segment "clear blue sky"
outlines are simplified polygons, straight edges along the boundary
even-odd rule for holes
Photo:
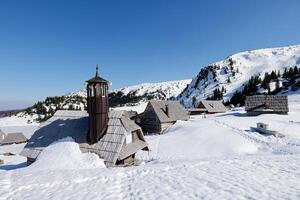
[[[221,59],[229,55],[239,51],[259,48],[283,46],[300,43],[300,0],[209,0],[205,1],[195,0],[148,0],[74,1],[51,0],[45,1],[1,0],[0,8],[0,109],[16,108],[28,105],[37,100],[42,100],[47,96],[60,95],[83,88],[84,81],[94,75],[96,63],[100,65],[101,76],[111,81],[114,88],[145,82],[152,82],[193,78],[198,72],[202,66]]]

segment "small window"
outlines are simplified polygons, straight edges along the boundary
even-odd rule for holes
[[[125,137],[126,144],[128,144],[132,143],[132,138],[133,140],[132,135],[133,134],[127,134]]]
[[[103,90],[102,86],[99,86],[99,96],[102,96],[103,92]]]
[[[104,97],[105,97],[105,90],[101,85],[101,96]]]
[[[89,91],[90,89],[90,96],[93,97],[94,97],[94,90],[93,86],[90,86]]]

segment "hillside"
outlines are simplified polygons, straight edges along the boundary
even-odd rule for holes
[[[230,99],[236,91],[241,91],[251,78],[256,76],[262,80],[263,80],[266,72],[271,75],[272,71],[283,74],[285,69],[293,68],[296,66],[300,67],[300,45],[286,47],[262,49],[242,52],[230,56],[223,60],[211,64],[202,68],[196,77],[192,81],[190,85],[180,94],[178,98],[185,107],[193,107],[196,102],[213,96],[217,89],[222,92],[222,96],[226,100]],[[282,84],[283,80],[280,80],[280,87]],[[271,92],[274,88],[272,90],[272,84],[270,84]],[[272,82],[270,79],[268,83]],[[258,84],[258,91],[260,88]],[[263,93],[266,91],[260,91]]]
[[[114,90],[109,94],[110,104],[113,107],[118,106],[131,105],[135,105],[141,102],[143,102],[147,101],[151,99],[161,100],[174,99],[184,90],[191,81],[191,79],[186,79],[188,80],[172,81],[157,83],[144,83],[137,85],[122,88]]]
[[[191,79],[186,79],[188,80],[173,81],[157,83],[145,83],[113,90],[109,94],[109,99],[110,107],[130,106],[139,104],[147,101],[151,99],[165,100],[168,99],[175,99],[187,86],[191,81]],[[43,101],[38,102],[31,107],[26,109],[24,112],[17,114],[21,117],[31,115],[39,121],[43,121],[48,119],[54,114],[56,110],[86,110],[86,94],[85,90],[79,90],[81,91],[66,94],[62,96],[48,97]]]

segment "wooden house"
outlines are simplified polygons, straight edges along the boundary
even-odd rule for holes
[[[128,118],[126,111],[110,111],[108,117],[108,124],[106,132],[102,138],[94,144],[90,144],[87,139],[87,134],[89,130],[89,122],[88,113],[84,111],[73,111],[59,110],[54,115],[54,116],[42,124],[38,130],[34,133],[29,141],[26,145],[20,155],[27,157],[28,165],[35,161],[41,151],[50,144],[60,139],[67,137],[72,137],[80,146],[81,152],[91,152],[96,153],[99,157],[103,159],[107,167],[112,167],[118,164],[129,164],[133,163],[136,152],[140,150],[148,150],[148,145],[145,140],[141,128]]]
[[[197,108],[188,109],[190,115],[196,115],[204,113],[214,114],[215,113],[220,113],[228,111],[228,110],[224,105],[222,101],[214,100],[201,100],[196,107]]]
[[[256,95],[252,96],[248,96],[246,97],[245,106],[245,111],[246,109],[248,115],[270,114],[288,114],[289,110],[288,105],[288,100],[287,96],[264,95],[263,95]]]
[[[8,134],[7,134],[5,138],[0,142],[0,145],[5,145],[16,144],[25,143],[29,140],[22,134],[24,133],[10,133]]]
[[[87,90],[88,112],[84,111],[57,111],[51,118],[41,125],[40,129],[35,132],[20,154],[26,157],[29,165],[36,160],[41,151],[52,143],[60,139],[67,137],[72,137],[79,145],[82,152],[91,152],[96,153],[99,157],[103,159],[107,167],[112,167],[118,164],[127,165],[135,163],[135,155],[138,150],[149,150],[142,131],[141,129],[134,121],[130,120],[129,115],[126,111],[109,111],[108,104],[108,82],[98,76],[98,69],[95,77],[87,81]]]
[[[143,131],[149,133],[161,133],[167,128],[172,125],[178,120],[188,120],[189,118],[188,112],[184,109],[178,101],[166,101],[152,100],[150,101],[149,101],[144,112],[136,117],[135,119],[137,124],[141,126]]]
[[[6,136],[6,135],[0,128],[0,143]]]

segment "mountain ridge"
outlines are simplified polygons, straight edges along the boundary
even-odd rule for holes
[[[185,107],[192,107],[196,104],[194,103],[207,98],[213,95],[215,89],[223,90],[224,87],[224,92],[223,96],[225,100],[229,100],[233,96],[235,92],[243,90],[245,84],[250,80],[252,76],[258,76],[262,79],[265,72],[271,73],[272,70],[283,72],[285,68],[300,66],[300,45],[293,45],[291,46],[259,49],[240,52],[231,55],[222,60],[210,64],[201,68],[196,77],[194,77],[191,83],[177,98]]]

